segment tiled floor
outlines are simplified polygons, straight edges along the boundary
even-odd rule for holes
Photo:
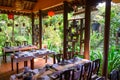
[[[0,80],[9,80],[10,76],[11,75],[16,73],[16,66],[14,62],[14,71],[11,71],[11,65],[10,58],[8,55],[7,60],[7,64],[6,62],[5,64],[1,58],[0,56],[1,63],[0,68]],[[49,62],[45,63],[45,59],[41,58],[38,58],[34,60],[35,64],[34,63],[35,68],[40,68],[46,65],[47,64],[53,64],[53,60],[50,56],[47,61]],[[21,63],[20,61],[19,66],[19,70],[22,71],[24,66],[22,61]],[[28,66],[30,67],[30,63],[29,65],[30,62],[28,62]]]

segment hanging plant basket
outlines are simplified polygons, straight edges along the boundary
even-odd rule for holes
[[[18,24],[15,24],[16,27],[18,27]]]
[[[2,28],[0,28],[0,32],[2,32]]]
[[[92,30],[95,31],[99,31],[100,24],[98,23],[93,23],[92,26]]]
[[[14,24],[8,23],[7,26],[9,27],[13,25]]]
[[[118,28],[117,32],[117,36],[120,37],[120,28]]]
[[[120,32],[117,33],[118,37],[120,37]]]

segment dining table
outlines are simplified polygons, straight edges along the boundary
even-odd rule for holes
[[[23,51],[22,53],[22,51],[14,53],[15,54],[11,54],[11,68],[13,72],[14,68],[13,63],[16,63],[16,70],[18,74],[19,61],[20,62],[24,62],[24,66],[27,66],[27,62],[30,60],[31,69],[34,69],[34,59],[43,57],[44,55],[45,57],[45,61],[47,64],[47,56],[50,55],[57,54],[55,52],[48,49],[42,48],[44,49],[40,49],[28,51]]]
[[[27,45],[25,46],[16,46],[8,47],[4,47],[2,48],[3,58],[4,61],[7,62],[6,55],[9,53],[14,53],[20,51],[26,51],[34,49],[38,49],[38,47],[34,45]]]
[[[59,63],[50,65],[51,64],[48,64],[42,68],[37,69],[37,72],[32,76],[31,76],[31,80],[53,80],[59,76],[57,75],[61,75],[59,74],[66,70],[72,68],[74,68],[78,65],[83,65],[84,63],[91,62],[90,60],[80,58],[76,57],[76,58],[68,60],[65,60]],[[20,74],[15,74],[10,76],[10,80],[19,80],[17,75],[18,75]],[[22,80],[23,80],[23,77],[19,78]],[[75,75],[79,75],[77,72]],[[21,74],[24,75],[24,74],[25,73]],[[30,77],[30,76],[26,76],[29,77]]]

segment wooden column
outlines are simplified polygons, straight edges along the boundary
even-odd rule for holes
[[[64,8],[63,19],[64,23],[63,21],[64,31],[64,35],[63,48],[64,59],[68,58],[67,57],[67,52],[66,54],[67,50],[67,40],[66,42],[67,38],[67,32],[68,20],[67,22],[68,18],[68,11],[67,6],[68,8],[68,4],[65,0],[64,2]]]
[[[89,59],[89,53],[90,47],[88,46],[90,46],[89,42],[90,44],[90,23],[91,11],[91,7],[89,1],[90,0],[86,0],[85,9],[85,33],[84,46],[84,57],[85,59]]]
[[[83,26],[83,19],[80,19],[80,54],[82,54],[82,50],[83,40],[83,29],[84,31]]]
[[[42,46],[42,12],[43,11],[39,10],[39,47],[41,50]]]
[[[15,26],[14,25],[14,18],[13,16],[13,20],[12,31],[12,42],[14,42],[14,36],[15,38],[14,34],[14,30]]]
[[[31,14],[32,26],[32,43],[34,46],[34,13]]]
[[[30,60],[30,64],[32,71],[34,69],[34,58]]]
[[[108,67],[107,69],[108,65],[108,57],[109,45],[109,41],[110,27],[110,21],[111,7],[111,0],[106,0],[105,14],[105,22],[104,35],[104,52],[103,61],[104,59],[103,64],[103,68],[102,77],[103,75],[106,79],[104,80],[107,80],[107,71]]]

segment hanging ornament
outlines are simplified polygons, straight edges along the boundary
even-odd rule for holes
[[[50,17],[54,16],[55,12],[54,14],[54,11],[49,11],[48,14],[48,16],[52,16]]]
[[[8,15],[8,19],[14,19],[14,14],[10,13]]]

